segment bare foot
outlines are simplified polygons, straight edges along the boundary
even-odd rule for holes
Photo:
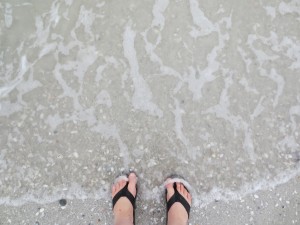
[[[117,225],[132,225],[134,220],[133,215],[133,207],[131,203],[127,197],[121,197],[117,202],[114,207],[113,209],[114,217],[114,224]],[[128,190],[135,198],[136,196],[136,188],[137,178],[135,173],[130,173],[128,177],[129,182],[128,186]],[[121,180],[112,186],[112,198],[126,185],[127,181],[125,180]]]
[[[179,202],[175,202],[171,207],[168,213],[168,225],[186,225],[188,221],[188,214],[186,210],[183,205]],[[189,204],[191,206],[192,198],[190,194],[186,189],[182,183],[176,182],[177,191],[182,195]],[[174,182],[172,184],[172,182],[166,185],[167,193],[167,201],[174,195],[175,191],[173,186]],[[168,179],[167,181],[170,180],[172,179]]]

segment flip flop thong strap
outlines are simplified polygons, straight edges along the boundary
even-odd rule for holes
[[[167,203],[167,211],[169,211],[172,206],[175,202],[178,202],[182,204],[186,210],[188,214],[189,217],[190,209],[190,205],[186,200],[178,191],[175,182],[174,184],[174,188],[175,192],[173,196],[171,197]]]
[[[125,186],[115,195],[112,201],[113,201],[113,209],[118,200],[122,197],[127,197],[131,203],[134,209],[135,209],[135,197],[129,192],[128,187],[129,182],[127,182]]]

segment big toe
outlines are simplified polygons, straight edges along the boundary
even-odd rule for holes
[[[137,177],[135,173],[130,173],[128,177],[129,182],[128,187],[129,193],[130,191],[133,195],[134,196],[136,195],[136,191]]]

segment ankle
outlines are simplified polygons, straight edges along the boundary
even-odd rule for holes
[[[114,224],[115,225],[133,225],[133,219],[129,217],[128,218],[124,218],[124,217],[120,219],[115,219]]]
[[[177,221],[168,220],[168,221],[167,225],[187,225],[188,223],[189,222]]]
[[[175,220],[172,220],[168,219],[168,221],[167,225],[186,225],[189,223],[187,222]]]
[[[121,210],[117,211],[114,211],[114,215],[115,221],[122,221],[120,220],[124,221],[123,220],[129,221],[133,221],[133,217],[132,213],[133,214],[132,210]]]
[[[188,223],[188,219],[185,217],[179,214],[171,212],[169,212],[168,215],[168,221],[167,225],[187,225]]]

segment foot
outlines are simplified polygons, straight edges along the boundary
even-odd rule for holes
[[[134,220],[133,215],[133,207],[131,203],[127,197],[121,197],[117,202],[114,207],[113,209],[114,217],[114,224],[117,225],[123,225],[128,224],[132,225]],[[136,196],[136,188],[137,178],[135,173],[130,173],[128,177],[129,184],[128,185],[128,190],[135,198]],[[120,181],[113,185],[112,188],[112,198],[126,185],[127,181],[123,180],[120,180]]]
[[[167,222],[168,220],[168,225],[186,225],[188,221],[188,214],[186,210],[183,205],[179,202],[175,202],[171,207],[168,213],[168,217]],[[182,183],[176,182],[177,191],[184,197],[187,202],[191,205],[192,199],[191,195],[190,194],[186,189]],[[175,191],[173,186],[174,182],[172,182],[166,185],[167,193],[167,202],[174,195]],[[170,182],[171,179],[166,180]]]

